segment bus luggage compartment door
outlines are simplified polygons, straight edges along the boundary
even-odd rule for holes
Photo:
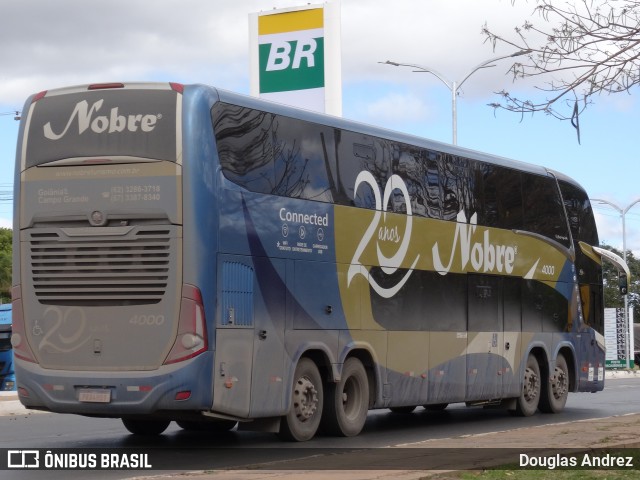
[[[240,417],[256,417],[278,415],[282,413],[284,337],[286,290],[284,286],[284,263],[265,258],[253,258],[241,256],[220,255],[218,265],[219,302],[216,324],[216,344],[213,410]]]

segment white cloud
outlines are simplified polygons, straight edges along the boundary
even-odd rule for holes
[[[375,100],[368,102],[364,108],[364,117],[367,121],[378,125],[382,123],[382,119],[387,123],[401,124],[412,122],[422,122],[426,120],[429,115],[429,110],[424,101],[424,96],[419,96],[409,93],[392,92],[385,96]]]
[[[0,31],[0,77],[3,87],[0,91],[0,104],[20,106],[28,95],[41,90],[72,84],[120,80],[148,80],[162,75],[167,80],[208,83],[243,91],[248,88],[248,14],[262,10],[305,4],[298,0],[280,0],[274,3],[263,0],[244,0],[240,2],[204,2],[197,0],[184,0],[178,4],[169,0],[157,0],[152,4],[122,0],[98,3],[78,0],[32,0],[28,2],[2,2],[3,27]],[[386,0],[341,0],[344,82],[358,82],[383,76],[424,85],[425,78],[376,63],[388,59],[426,64],[455,79],[483,60],[509,52],[505,49],[494,52],[491,45],[485,44],[479,30],[485,21],[500,31],[509,31],[531,13],[530,5],[501,0],[419,1],[400,0],[391,4]],[[508,61],[479,75],[468,85],[466,94],[491,91],[497,87],[496,78],[504,82]]]
[[[622,220],[619,214],[614,209],[604,205],[601,206],[594,203],[594,214],[599,235],[600,242],[605,243],[621,251],[623,250],[623,241]],[[625,226],[626,248],[634,253],[635,256],[640,257],[640,218],[631,209],[625,217]],[[640,211],[640,206],[637,207]]]
[[[494,51],[492,45],[485,43],[480,29],[486,21],[492,29],[510,35],[516,25],[520,24],[531,15],[531,6],[523,2],[512,6],[510,1],[493,0],[487,1],[400,1],[392,3],[383,0],[363,1],[344,0],[342,9],[343,73],[346,82],[355,82],[375,78],[384,78],[406,84],[423,85],[428,81],[439,82],[435,77],[431,80],[422,75],[411,74],[411,69],[401,69],[377,63],[386,60],[423,65],[438,71],[452,81],[458,81],[479,63],[498,56],[514,53],[515,49],[500,46]],[[505,59],[492,68],[477,73],[465,86],[465,95],[485,94],[511,85],[511,77],[504,75],[511,63]]]

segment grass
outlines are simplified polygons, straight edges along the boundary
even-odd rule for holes
[[[556,480],[617,480],[636,479],[640,478],[640,450],[636,449],[622,450],[607,452],[589,453],[590,458],[603,458],[608,453],[613,457],[633,457],[633,467],[614,469],[605,468],[588,470],[577,467],[564,469],[556,468],[551,470],[544,468],[539,469],[521,468],[516,465],[508,465],[497,467],[491,470],[479,471],[459,471],[443,473],[424,477],[429,480],[529,480],[544,478],[552,478]],[[585,453],[569,455],[576,458],[579,465]]]

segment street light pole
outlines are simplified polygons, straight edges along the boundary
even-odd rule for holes
[[[626,215],[631,208],[640,202],[640,197],[624,208],[623,208],[609,201],[602,199],[591,199],[591,200],[602,204],[606,204],[615,209],[620,214],[622,221],[622,231],[623,253],[623,259],[626,263],[627,258],[626,239],[626,221],[625,219]],[[628,315],[628,295],[624,295],[624,314],[625,328],[629,329],[631,328]],[[628,340],[628,334],[625,341],[626,347],[626,368],[630,367],[630,355]]]
[[[512,54],[493,58],[485,61],[476,66],[467,73],[460,82],[450,81],[445,76],[434,69],[427,67],[415,64],[399,63],[388,60],[384,62],[378,62],[387,65],[408,67],[415,68],[414,73],[430,73],[440,80],[451,91],[452,99],[452,144],[457,146],[457,96],[459,90],[468,78],[480,69],[494,67],[491,63],[507,58],[521,56],[531,52],[530,48],[529,50],[521,50]]]

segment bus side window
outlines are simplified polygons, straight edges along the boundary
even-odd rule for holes
[[[483,174],[484,194],[484,220],[489,227],[505,228],[510,230],[522,228],[523,224],[522,199],[522,184],[520,172],[508,168],[489,165],[482,165]]]
[[[468,219],[479,209],[476,195],[476,191],[477,187],[476,183],[475,172],[469,160],[465,158],[449,154],[442,154],[439,159],[440,173],[439,178],[441,186],[442,200],[443,219],[448,220],[456,220],[458,213],[463,210]]]
[[[507,229],[523,229],[522,185],[520,172],[512,169],[500,167],[496,167],[495,186],[496,194],[496,203],[498,215],[497,227]]]
[[[407,188],[411,202],[412,214],[429,218],[442,218],[440,189],[437,154],[428,150],[419,148],[404,144],[397,144],[398,149],[393,160],[393,174],[401,177]],[[399,205],[394,211],[405,213],[404,198],[398,198]],[[394,194],[398,195],[397,189]]]
[[[333,188],[331,184],[332,172],[335,168],[333,132],[330,128],[304,121],[278,115],[273,123],[272,132],[274,155],[275,183],[273,193],[280,196],[329,202],[333,201]]]
[[[432,151],[425,151],[424,161],[425,165],[424,183],[426,186],[426,200],[428,207],[429,217],[441,219],[442,217],[442,194],[440,188],[439,171],[439,167],[436,153]]]
[[[383,155],[383,152],[378,150],[376,143],[376,139],[367,135],[344,130],[340,133],[336,150],[337,154],[339,190],[346,194],[348,205],[371,209],[376,209],[375,197],[378,193],[381,203],[383,194],[389,174],[389,159]],[[356,192],[355,188],[358,177],[364,171],[368,172],[373,177],[374,185],[371,185],[368,181],[360,183]],[[377,193],[372,189],[377,188]]]
[[[524,174],[523,185],[524,210],[525,214],[524,220],[525,224],[524,228],[529,231],[543,235],[570,248],[570,237],[567,228],[567,224],[562,203],[555,179],[551,177],[528,174]]]
[[[498,180],[498,167],[488,164],[483,163],[478,167],[481,173],[483,182],[483,215],[479,219],[479,223],[491,227],[495,227],[499,226],[499,217],[498,194],[499,189]]]
[[[250,191],[271,194],[275,187],[275,180],[273,158],[273,147],[271,139],[271,130],[274,119],[273,114],[232,105],[217,103],[212,110],[212,117],[218,153],[223,173],[226,178]]]

